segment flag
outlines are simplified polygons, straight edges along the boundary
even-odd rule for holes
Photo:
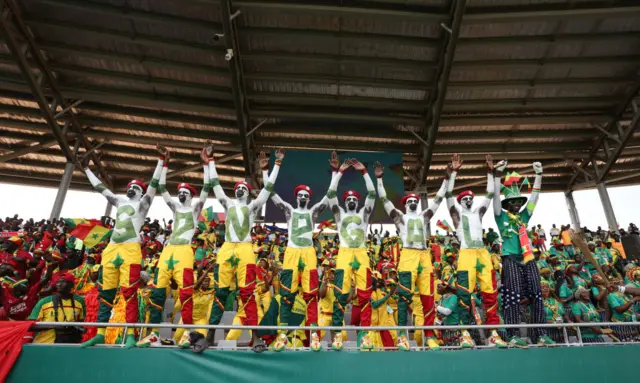
[[[204,222],[209,222],[213,221],[217,223],[226,221],[225,220],[225,215],[223,212],[217,213],[214,212],[212,206],[202,210],[201,215],[200,213],[199,221]]]
[[[452,228],[446,220],[440,221],[442,220],[438,220],[436,224],[436,226],[448,232],[453,232],[453,230]]]
[[[511,172],[513,173],[508,173],[503,184],[505,186],[511,186],[514,182],[518,182],[521,178],[521,176],[516,172]]]
[[[84,245],[88,248],[92,248],[105,239],[109,238],[112,232],[113,231],[100,225],[82,224],[78,224],[75,228],[70,234],[72,236],[83,241]]]
[[[70,229],[72,229],[76,228],[76,226],[81,224],[86,225],[91,225],[93,226],[98,225],[102,225],[101,220],[97,219],[93,219],[73,218],[63,218],[63,220],[67,225]]]
[[[525,178],[521,185],[522,186],[526,185],[527,187],[527,192],[530,193],[531,193],[532,186],[527,177],[525,177]]]
[[[332,230],[336,230],[336,224],[335,224],[333,219],[329,219],[331,220],[322,221],[319,225],[318,223],[317,229],[320,230],[328,229]]]
[[[286,228],[282,228],[275,226],[269,225],[265,225],[265,228],[271,232],[280,233],[280,234],[284,234],[288,233],[288,229]]]

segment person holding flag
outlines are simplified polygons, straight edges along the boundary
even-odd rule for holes
[[[181,306],[181,316],[183,324],[193,324],[193,295],[194,275],[193,271],[194,261],[194,251],[191,245],[198,219],[209,194],[210,186],[209,180],[208,161],[204,161],[203,167],[204,177],[202,190],[197,201],[192,201],[196,194],[196,189],[187,183],[181,183],[177,186],[178,196],[178,201],[173,200],[166,188],[166,181],[170,152],[163,148],[165,160],[162,170],[159,183],[159,189],[164,200],[174,214],[173,219],[175,225],[167,244],[163,250],[157,263],[153,288],[150,297],[150,312],[149,323],[156,324],[161,322],[166,296],[167,289],[172,279],[177,283]],[[145,348],[154,345],[160,345],[159,330],[154,327],[149,335],[137,343],[137,347]],[[185,332],[177,344],[184,349],[190,346],[189,332]],[[207,160],[212,151],[211,147],[206,146],[203,150],[202,158]]]
[[[317,326],[318,318],[318,290],[319,286],[316,250],[313,246],[313,232],[314,224],[320,215],[328,206],[328,199],[326,195],[316,204],[311,207],[310,202],[312,194],[311,187],[304,185],[300,185],[293,189],[297,204],[295,208],[284,200],[275,192],[271,194],[271,199],[278,208],[284,212],[287,221],[289,237],[284,255],[283,268],[279,275],[281,300],[280,304],[280,325],[285,326],[290,324],[291,311],[298,293],[299,277],[301,277],[303,297],[306,304],[306,325]],[[287,331],[280,331],[274,346],[275,351],[283,351],[288,344]],[[338,172],[339,162],[337,154],[334,150],[330,161],[332,169],[332,182]],[[313,332],[311,336],[310,347],[314,352],[321,349],[320,340],[317,332]],[[262,152],[259,162],[262,169],[265,182],[268,178],[268,160]]]
[[[408,322],[408,311],[412,301],[414,289],[418,288],[422,305],[422,312],[424,319],[424,326],[432,326],[435,322],[434,297],[434,289],[435,279],[431,256],[431,252],[427,248],[426,223],[433,217],[444,197],[447,189],[447,177],[444,178],[442,185],[432,203],[425,211],[420,209],[420,197],[414,193],[410,193],[402,198],[402,204],[405,209],[404,213],[398,209],[394,205],[387,197],[383,182],[384,168],[378,161],[375,168],[375,174],[377,181],[378,194],[383,203],[386,212],[392,219],[400,234],[403,245],[400,256],[398,267],[398,285],[397,292],[399,296],[398,305],[398,326],[406,326]],[[410,351],[406,331],[402,330],[398,336],[397,345],[401,351]],[[432,330],[425,330],[425,335],[429,349],[436,350],[440,348],[435,338]]]
[[[493,199],[495,185],[493,178],[493,160],[491,155],[486,155],[487,173],[487,194],[477,207],[473,208],[474,194],[471,190],[466,190],[458,194],[455,201],[452,194],[457,173],[461,167],[463,162],[459,154],[454,154],[451,163],[451,172],[446,196],[447,204],[460,244],[456,273],[456,294],[460,299],[460,319],[463,324],[468,325],[476,322],[473,316],[472,294],[476,285],[476,280],[479,280],[486,313],[486,324],[493,325],[498,325],[500,321],[498,314],[498,297],[496,275],[490,255],[483,242],[482,219]],[[502,340],[494,328],[487,341],[489,346],[493,347],[506,348],[507,344]],[[461,348],[469,348],[475,346],[469,331],[465,330],[461,332],[460,343]]]
[[[546,323],[544,304],[541,290],[539,273],[526,227],[532,215],[538,201],[542,179],[542,165],[538,162],[532,163],[536,175],[531,196],[527,204],[527,198],[520,195],[519,174],[507,174],[503,189],[500,180],[507,166],[507,161],[500,161],[495,168],[495,190],[502,190],[505,197],[501,202],[499,193],[493,193],[493,204],[495,220],[503,240],[502,251],[502,269],[503,303],[504,323],[509,324],[517,324],[521,323],[520,303],[523,298],[527,298],[531,305],[531,315],[533,323]],[[533,328],[531,339],[544,346],[555,345],[554,341],[548,337],[544,328]],[[517,329],[509,329],[507,332],[509,336],[509,345],[520,348],[528,348],[527,343],[517,335]],[[526,203],[526,207],[521,211],[522,206]]]
[[[97,322],[105,323],[109,321],[114,301],[119,288],[126,302],[126,323],[136,323],[138,318],[138,289],[142,264],[142,256],[139,233],[156,193],[156,189],[159,185],[159,179],[167,151],[157,146],[160,156],[149,187],[141,181],[135,180],[129,182],[126,197],[119,197],[112,193],[94,174],[88,167],[87,158],[80,163],[93,187],[107,199],[109,203],[117,208],[115,226],[111,235],[109,244],[102,253],[101,263],[102,267],[100,278],[100,304]],[[88,347],[105,343],[105,328],[99,328],[95,337],[83,343],[81,347]],[[133,328],[128,328],[126,338],[126,344],[128,348],[134,347],[136,343]]]

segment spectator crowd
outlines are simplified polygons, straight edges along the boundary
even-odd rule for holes
[[[115,221],[108,217],[97,220],[61,219],[51,221],[20,218],[16,215],[0,221],[0,320],[33,320],[45,322],[93,322],[97,318],[101,255],[109,240],[100,241],[91,247],[73,234],[79,224],[111,229]],[[572,241],[569,233],[570,225],[549,228],[548,233],[539,225],[530,227],[529,233],[540,277],[547,323],[596,322],[637,322],[640,315],[640,297],[629,294],[634,288],[640,288],[640,267],[623,248],[619,234],[639,235],[638,228],[632,223],[627,230],[620,229],[620,234],[598,228],[595,232],[583,227],[584,238],[604,277]],[[402,243],[400,237],[384,231],[381,225],[379,229],[371,228],[366,243],[373,277],[372,308],[372,326],[393,326],[398,324],[398,265]],[[255,291],[260,325],[279,325],[278,306],[281,298],[279,281],[288,235],[287,230],[274,225],[257,225],[251,229],[254,251],[257,255],[257,280]],[[216,288],[213,276],[218,251],[225,240],[225,222],[200,222],[192,241],[196,270],[193,299],[193,324],[208,324]],[[456,294],[456,265],[460,243],[454,232],[441,235],[438,230],[428,240],[434,267],[437,291],[436,298],[437,324],[459,325],[462,302]],[[143,262],[138,292],[138,322],[149,323],[150,295],[155,283],[159,256],[171,233],[173,221],[161,222],[147,218],[140,233]],[[339,240],[326,221],[316,229],[313,241],[318,260],[319,290],[318,325],[330,325],[335,297],[333,281]],[[638,326],[613,326],[609,328],[583,327],[579,334],[569,327],[566,335],[581,336],[583,343],[640,341]],[[95,328],[70,326],[39,330],[32,338],[35,343],[80,343],[95,335]],[[483,245],[489,250],[500,288],[500,277],[502,269],[500,235],[491,228],[484,232]],[[393,331],[380,331],[369,334],[376,349],[394,349],[398,335]],[[233,285],[226,302],[221,302],[227,311],[235,312],[234,323],[241,323],[244,312]],[[306,304],[300,291],[294,303],[289,325],[305,324]],[[485,315],[479,284],[471,294],[475,324],[483,324]],[[173,297],[174,306],[169,308],[167,321],[174,322],[181,306],[176,282],[172,281],[167,294]],[[444,346],[459,346],[459,331],[437,331],[438,342]],[[119,293],[111,312],[111,322],[125,322],[125,301]],[[309,334],[299,331],[289,333],[289,344],[295,347],[308,346]],[[186,334],[179,328],[170,338],[158,340],[155,346],[179,344]],[[106,334],[107,343],[121,342],[123,329],[109,328]],[[564,329],[552,328],[548,335],[557,342],[564,342]],[[258,331],[258,335],[269,344],[274,344],[276,331]],[[411,306],[412,311],[421,313],[419,295],[416,290]],[[481,331],[473,330],[472,335],[476,344],[484,344],[485,336]],[[525,298],[520,302],[523,319],[529,316],[529,302]],[[226,340],[238,340],[242,331],[233,330],[226,333]],[[357,324],[358,312],[352,311],[351,304],[346,309],[353,324]],[[418,345],[423,344],[422,333],[417,331],[411,336]],[[502,324],[502,293],[498,294],[498,306]],[[413,315],[413,324],[421,325],[422,315]],[[149,332],[143,330],[135,334],[139,340]],[[353,289],[348,302],[358,299]]]

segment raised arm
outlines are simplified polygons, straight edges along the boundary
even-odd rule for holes
[[[327,192],[320,201],[311,208],[312,212],[312,218],[313,222],[316,222],[318,218],[323,211],[329,206],[328,189]],[[333,152],[332,155],[332,159],[328,161],[331,163],[332,170],[332,174],[330,184],[331,185],[335,176],[337,175],[339,167],[338,168],[339,163],[337,159],[337,153]],[[333,161],[333,158],[335,154],[336,158],[335,164]]]
[[[380,162],[376,162],[375,169],[375,175],[377,179],[377,183],[378,195],[382,202],[385,210],[395,223],[398,224],[402,219],[403,215],[401,211],[395,208],[394,204],[389,200],[387,198],[386,191],[383,182],[384,167]],[[371,231],[371,225],[370,228]]]
[[[159,186],[159,181],[162,171],[165,159],[168,159],[170,156],[169,151],[165,148],[159,145],[158,145],[156,149],[160,154],[157,165],[155,169],[150,183],[145,194],[141,199],[140,206],[140,214],[146,215],[156,194],[157,189]]]
[[[538,201],[541,187],[542,177],[543,168],[540,162],[533,162],[533,168],[535,172],[535,178],[534,183],[529,201],[526,207],[529,215],[532,215]]]
[[[337,172],[333,171],[332,178],[327,195],[328,203],[333,213],[336,224],[338,224],[341,219],[341,211],[340,207],[338,203],[337,194],[337,188],[340,180],[343,174],[351,165],[351,160],[347,159],[339,168]],[[335,170],[334,162],[338,162],[337,155],[334,151],[331,156],[333,156],[331,162]]]
[[[460,211],[453,196],[453,192],[455,183],[455,178],[457,175],[457,173],[461,167],[463,162],[459,154],[453,154],[451,163],[446,167],[446,172],[448,180],[447,190],[445,195],[446,197],[447,205],[454,227],[458,227],[458,224],[460,220]]]
[[[483,199],[480,205],[478,212],[481,218],[483,217],[492,201],[494,196],[495,186],[493,174],[494,169],[492,156],[487,154],[486,158],[487,168],[487,194]]]
[[[273,170],[269,176],[265,181],[264,187],[261,190],[257,198],[249,204],[250,210],[256,211],[261,208],[268,199],[274,190],[274,185],[276,181],[282,161],[284,157],[284,150],[280,147],[276,152],[276,158]]]
[[[444,199],[447,189],[448,179],[445,177],[440,188],[436,194],[432,204],[422,211],[422,215],[428,220],[432,218],[439,207],[441,203]]]
[[[289,215],[290,216],[293,209],[292,205],[281,199],[277,193],[274,190],[271,194],[271,198],[273,202],[278,208],[284,212],[288,220]],[[264,167],[262,162],[263,158],[260,158],[260,164],[262,168],[263,180],[265,186],[269,179],[268,168],[268,161],[265,156],[266,163],[266,167]],[[264,152],[261,152],[260,156],[264,155]]]
[[[495,167],[494,187],[493,206],[495,216],[499,216],[502,214],[502,210],[500,198],[501,183],[501,179],[502,175],[508,164],[506,160],[501,160]]]
[[[169,162],[165,161],[161,174],[158,189],[162,195],[164,201],[168,205],[172,212],[175,212],[176,205],[166,188],[166,177],[168,169],[168,163]]]
[[[362,172],[366,187],[367,191],[367,196],[365,200],[364,207],[364,216],[368,218],[372,215],[375,205],[376,194],[376,190],[370,177],[367,171],[365,166],[360,162],[352,158],[352,164],[355,169]]]
[[[206,156],[202,156],[203,162],[206,158],[208,165],[210,184],[213,190],[215,197],[221,204],[226,210],[229,206],[230,200],[226,195],[223,189],[220,184],[218,175],[216,170],[214,158]]]
[[[84,165],[83,167],[88,179],[92,185],[95,190],[96,190],[104,196],[110,204],[116,207],[118,206],[119,198],[102,183],[89,168],[88,165]]]
[[[198,200],[194,206],[194,214],[198,216],[202,210],[208,198],[211,187],[209,176],[209,171],[208,166],[205,162],[203,165],[203,184],[201,192]]]

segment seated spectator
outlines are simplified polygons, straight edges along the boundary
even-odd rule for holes
[[[608,294],[607,300],[611,311],[612,316],[611,318],[612,322],[634,322],[633,304],[640,301],[640,297],[630,298],[624,294],[616,290]],[[619,340],[624,342],[631,341],[637,336],[637,329],[629,326],[613,326],[612,329],[615,335]],[[615,279],[610,283],[615,286],[622,286],[623,284],[622,279]]]
[[[72,289],[74,285],[74,278],[72,274],[67,273],[58,279],[56,286],[57,294],[41,299],[36,305],[28,319],[45,322],[82,322],[85,317],[85,303],[83,298],[72,293]],[[34,340],[34,343],[80,343],[84,329],[80,327],[72,326],[66,327],[58,327],[39,331]]]
[[[590,299],[589,291],[582,287],[578,287],[574,295],[575,301],[571,309],[573,322],[579,323],[600,322],[600,318],[596,309],[591,302]],[[611,330],[594,326],[592,327],[580,327],[580,332],[582,336],[582,342],[587,343],[600,343],[605,342],[601,335],[611,333]]]

